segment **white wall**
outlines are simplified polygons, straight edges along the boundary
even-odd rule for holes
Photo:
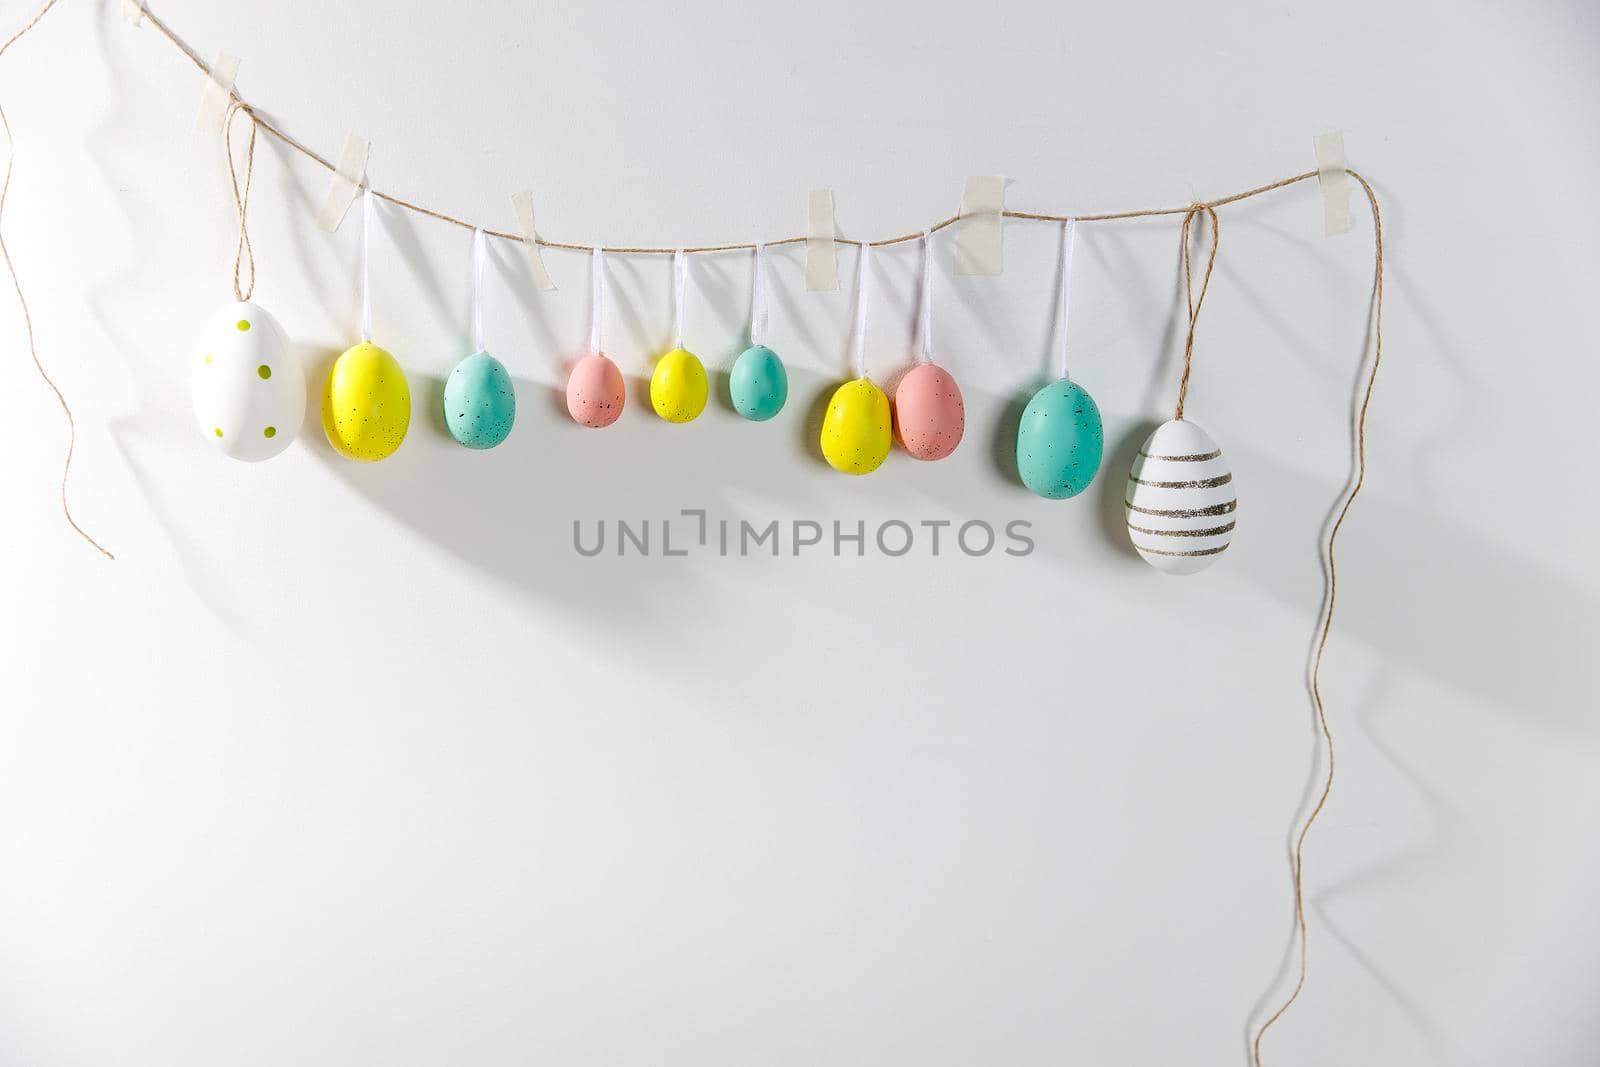
[[[943,279],[938,345],[968,397],[968,440],[951,460],[844,479],[813,454],[814,401],[845,373],[850,293],[806,294],[797,250],[775,252],[774,342],[794,375],[791,405],[774,424],[746,425],[721,403],[687,428],[660,423],[639,399],[612,431],[582,432],[559,409],[560,361],[582,350],[588,299],[583,256],[551,254],[560,292],[537,294],[515,247],[493,248],[487,330],[523,397],[516,433],[499,451],[471,455],[444,436],[430,405],[465,343],[467,238],[462,231],[386,210],[375,246],[376,331],[410,373],[420,410],[402,452],[374,467],[337,459],[316,430],[261,467],[216,458],[191,424],[186,359],[194,330],[227,295],[233,224],[217,144],[193,129],[200,77],[156,36],[88,0],[66,3],[0,63],[0,90],[20,148],[6,222],[45,358],[80,414],[74,509],[120,556],[105,564],[65,529],[54,501],[64,428],[1,300],[4,736],[0,748],[0,1063],[23,1065],[880,1065],[1244,1063],[1247,1028],[1282,991],[1291,933],[1286,841],[1316,758],[1302,671],[1321,587],[1317,538],[1344,478],[1369,287],[1371,225],[1327,241],[1313,184],[1228,209],[1188,410],[1233,457],[1242,504],[1235,548],[1206,576],[1168,580],[1130,554],[1117,503],[1128,455],[1172,403],[1179,357],[1176,220],[1083,228],[1072,338],[1076,372],[1106,414],[1108,468],[1084,499],[1039,501],[1008,477],[1006,429],[1050,358],[1055,228],[1008,225],[1004,277]],[[351,128],[371,137],[377,186],[505,227],[511,191],[530,185],[552,238],[672,243],[776,237],[803,229],[805,191],[832,185],[847,233],[900,233],[952,212],[967,173],[1007,173],[1014,208],[1089,211],[1188,202],[1306,169],[1313,133],[1338,128],[1385,200],[1390,238],[1388,354],[1372,416],[1370,485],[1347,527],[1325,684],[1340,751],[1337,793],[1308,850],[1313,969],[1304,1000],[1267,1042],[1269,1065],[1581,1064],[1600,1058],[1593,646],[1600,631],[1592,458],[1600,18],[1592,5],[1228,4],[730,5],[163,1],[155,7],[202,52],[242,54],[241,90],[307,143],[333,154]],[[665,518],[688,506],[737,519],[1032,521],[1031,557],[579,559],[572,520]],[[319,370],[353,338],[356,232],[313,227],[324,176],[265,141],[253,210],[259,290]],[[613,350],[633,376],[669,338],[666,262],[614,261]],[[689,346],[724,368],[744,336],[748,257],[695,260]],[[909,246],[881,255],[871,361],[886,376],[909,359],[916,256]]]

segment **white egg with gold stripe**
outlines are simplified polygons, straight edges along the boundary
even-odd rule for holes
[[[1231,469],[1214,440],[1194,422],[1180,419],[1164,423],[1147,439],[1132,463],[1125,495],[1128,529],[1133,546],[1148,563],[1167,574],[1191,574],[1207,568],[1228,548],[1235,527],[1236,498]]]

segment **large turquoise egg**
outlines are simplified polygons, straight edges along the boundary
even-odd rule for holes
[[[740,415],[752,421],[765,421],[776,415],[786,402],[788,388],[786,370],[776,353],[762,345],[751,345],[736,360],[730,376],[730,391],[732,403]]]
[[[516,402],[513,381],[503,365],[488,353],[480,351],[464,359],[453,369],[445,384],[443,404],[445,420],[451,434],[461,444],[472,449],[488,449],[500,444],[510,433],[515,418]]]
[[[1025,485],[1036,494],[1051,499],[1062,499],[1077,495],[1091,483],[1100,465],[1103,451],[1103,429],[1099,410],[1090,395],[1075,383],[1062,379],[1044,386],[1032,397],[1023,414],[1017,437],[1017,460],[1019,473]]]

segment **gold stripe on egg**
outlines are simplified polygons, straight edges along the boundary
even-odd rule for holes
[[[1147,481],[1130,474],[1129,479],[1137,484],[1153,488],[1174,489],[1190,489],[1218,487],[1230,483],[1233,477],[1231,472],[1214,478],[1188,481]]]
[[[1189,530],[1178,529],[1170,530],[1158,530],[1128,524],[1128,529],[1135,532],[1157,536],[1194,537],[1208,537],[1228,533],[1235,529],[1236,523],[1230,522],[1225,525],[1205,529]]]
[[[1227,543],[1213,548],[1181,551],[1165,550],[1143,546],[1135,542],[1135,548],[1141,552],[1165,556],[1180,557],[1198,557],[1219,554],[1229,547]]]
[[[1200,508],[1184,509],[1157,509],[1141,507],[1125,499],[1125,505],[1129,510],[1158,517],[1187,518],[1216,516],[1235,512],[1238,501],[1233,500],[1220,504]]]
[[[1184,462],[1200,462],[1221,458],[1221,450],[1217,449],[1208,453],[1177,455],[1156,455],[1140,450],[1139,455],[1144,458],[1163,461]]]

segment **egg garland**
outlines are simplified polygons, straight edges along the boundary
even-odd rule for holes
[[[626,401],[626,384],[620,369],[604,354],[602,349],[606,294],[605,274],[602,249],[596,245],[591,252],[591,313],[589,353],[577,362],[569,374],[566,389],[566,401],[569,414],[578,424],[588,428],[603,428],[612,425],[621,415]]]
[[[280,454],[293,442],[303,421],[306,403],[305,374],[283,329],[265,309],[245,299],[224,306],[210,318],[197,339],[191,381],[194,414],[204,437],[220,454],[249,463],[265,460]]]
[[[771,419],[782,410],[789,394],[786,369],[777,354],[765,344],[768,319],[767,303],[766,252],[765,245],[757,244],[752,279],[750,345],[737,358],[730,373],[729,382],[730,399],[735,410],[745,419],[758,422]]]
[[[709,387],[706,372],[699,358],[684,347],[683,331],[687,281],[687,259],[684,251],[678,248],[673,257],[674,326],[674,347],[657,361],[651,377],[650,392],[652,407],[661,418],[670,423],[686,423],[694,420],[702,413],[708,399]]]
[[[924,231],[922,239],[922,274],[919,315],[919,363],[901,379],[895,390],[893,406],[894,430],[902,446],[913,458],[926,461],[940,460],[952,454],[961,441],[964,431],[964,404],[961,392],[953,376],[933,361],[931,333],[932,273],[933,252],[931,231]]]
[[[867,376],[865,358],[866,320],[871,247],[863,242],[858,266],[856,318],[853,344],[857,377],[837,387],[829,400],[821,428],[820,443],[824,457],[835,470],[852,475],[868,474],[880,467],[890,451],[892,418],[888,396]]]
[[[363,462],[375,462],[391,456],[403,443],[409,427],[411,408],[409,385],[399,362],[387,351],[370,340],[369,239],[374,205],[370,186],[363,193],[361,235],[361,341],[341,354],[330,368],[323,390],[322,417],[324,432],[331,446],[344,457]]]
[[[1075,223],[1069,219],[1062,227],[1058,289],[1057,342],[1061,377],[1039,389],[1029,400],[1019,424],[1016,441],[1017,471],[1026,488],[1046,499],[1067,499],[1080,494],[1091,484],[1101,465],[1104,447],[1103,423],[1098,407],[1089,393],[1067,376],[1067,342],[1070,306],[1070,288],[1075,240]]]
[[[514,383],[503,364],[485,351],[483,339],[482,291],[485,260],[485,238],[481,228],[474,228],[472,242],[472,280],[471,305],[473,353],[460,361],[447,377],[443,393],[443,412],[445,424],[452,437],[463,446],[476,450],[490,449],[502,443],[510,433],[515,421],[516,399]]]
[[[918,363],[900,379],[892,401],[867,373],[865,351],[872,245],[860,245],[853,344],[856,377],[835,387],[823,418],[819,444],[828,464],[843,473],[867,474],[881,466],[896,438],[913,458],[936,461],[953,453],[964,433],[964,406],[958,383],[932,359],[931,322],[933,252],[931,231],[923,231]],[[1237,504],[1231,470],[1210,434],[1182,416],[1192,358],[1194,325],[1212,273],[1209,261],[1197,300],[1191,297],[1189,333],[1175,417],[1149,436],[1130,469],[1125,506],[1130,539],[1142,558],[1164,573],[1187,574],[1203,570],[1230,546]],[[236,263],[236,301],[220,310],[201,332],[193,381],[196,417],[220,452],[249,462],[277,455],[294,439],[304,415],[305,376],[280,325],[239,289]],[[370,339],[369,245],[374,196],[368,187],[363,194],[361,248],[361,341],[341,354],[331,367],[322,394],[322,418],[329,441],[344,456],[369,463],[392,455],[403,442],[410,424],[410,387],[398,360]],[[1103,457],[1103,426],[1095,400],[1065,373],[1074,222],[1067,220],[1062,230],[1058,333],[1063,374],[1031,397],[1017,430],[1017,470],[1026,487],[1044,498],[1075,497],[1091,484]],[[483,230],[473,229],[473,353],[454,366],[443,388],[443,414],[452,438],[469,449],[491,449],[505,440],[515,422],[515,388],[508,371],[482,345]],[[760,422],[776,416],[787,400],[787,374],[780,358],[762,342],[766,327],[764,246],[756,246],[750,342],[730,372],[730,398],[741,417]],[[593,248],[591,351],[574,367],[567,384],[568,411],[579,424],[602,428],[618,419],[626,399],[626,382],[600,346],[606,296],[603,251]],[[662,419],[679,424],[699,417],[708,397],[704,364],[682,345],[687,260],[681,248],[674,253],[674,347],[659,360],[651,376],[651,405]],[[1190,281],[1187,240],[1192,214],[1185,219],[1184,269]]]

